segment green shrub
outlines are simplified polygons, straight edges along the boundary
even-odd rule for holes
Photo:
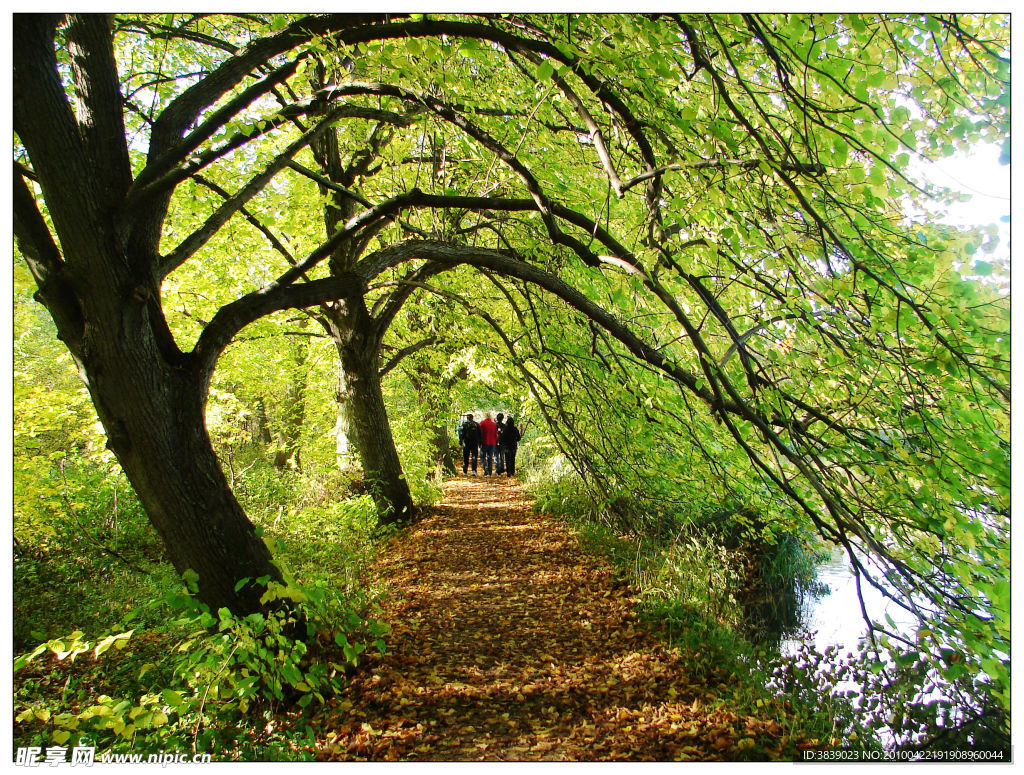
[[[204,609],[161,556],[161,546],[117,468],[82,459],[59,469],[60,461],[35,456],[39,474],[19,503],[15,568],[16,653],[25,652],[16,662],[14,679],[17,745],[70,745],[87,739],[102,752],[196,750],[231,759],[304,758],[313,735],[306,727],[311,710],[340,686],[346,672],[370,649],[382,649],[384,632],[374,618],[375,595],[359,580],[374,551],[376,518],[369,496],[346,497],[350,478],[334,471],[317,473],[279,472],[259,461],[235,472],[239,494],[251,518],[269,543],[288,583],[267,585],[267,602],[273,612],[241,618]],[[96,540],[83,540],[80,522]],[[126,562],[110,556],[108,549],[121,553]]]
[[[186,574],[187,589],[169,595],[167,601],[178,617],[171,623],[186,635],[161,657],[138,666],[138,674],[120,685],[123,690],[135,684],[137,693],[79,695],[75,700],[49,695],[28,697],[24,691],[16,717],[18,745],[95,745],[99,753],[185,749],[231,757],[259,751],[265,756],[263,733],[266,718],[276,716],[283,706],[305,708],[339,691],[346,673],[369,647],[384,651],[384,627],[351,602],[322,588],[267,583],[263,600],[272,610],[239,618],[222,608],[215,617],[195,596],[195,576]],[[63,638],[50,640],[14,661],[15,679],[37,659],[47,654],[59,662],[73,662],[90,651],[96,663],[125,648],[136,633],[133,629],[90,641],[78,630]],[[94,665],[99,674],[109,671],[109,663]]]
[[[80,629],[99,631],[145,601],[159,598],[174,580],[173,570],[163,560],[163,546],[145,516],[136,497],[118,466],[108,461],[86,457],[67,459],[61,452],[50,455],[21,455],[16,458],[14,489],[13,625],[15,649],[24,650],[48,634]]]
[[[660,558],[660,565],[642,581],[646,596],[662,604],[652,603],[653,607],[668,611],[682,607],[697,612],[706,620],[738,632],[741,628],[743,613],[737,599],[737,594],[744,579],[738,557],[715,541],[701,536],[689,536],[663,547]]]

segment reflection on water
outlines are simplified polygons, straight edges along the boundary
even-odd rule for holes
[[[828,587],[828,592],[820,595],[806,595],[802,607],[803,629],[808,633],[806,637],[786,639],[781,645],[783,653],[791,653],[799,642],[812,642],[820,652],[830,646],[853,649],[868,630],[863,617],[856,580],[848,557],[842,547],[835,547],[828,560],[818,567],[818,581]],[[914,617],[863,579],[860,588],[865,609],[873,621],[885,623],[887,613],[900,632],[906,634],[913,633],[916,627]]]
[[[872,621],[913,641],[919,624],[914,616],[862,579],[860,594],[850,561],[841,548],[834,549],[827,561],[818,567],[817,581],[829,589],[825,593],[805,596],[802,607],[802,631],[779,643],[781,655],[795,658],[796,663],[813,667],[812,680],[819,680],[817,691],[845,697],[854,709],[853,728],[868,731],[886,750],[927,743],[936,750],[954,749],[966,745],[976,749],[1009,750],[1008,723],[1004,714],[994,703],[989,692],[980,690],[987,680],[983,675],[972,682],[957,685],[946,679],[937,667],[913,660],[900,669],[900,655],[883,650],[868,657],[894,668],[891,674],[861,683],[869,673],[828,672],[841,664],[845,656],[859,652],[859,642],[869,633],[860,601]],[[830,655],[824,664],[808,659],[803,644],[810,645],[819,655],[836,646],[839,654]],[[783,683],[775,687],[785,692]],[[832,676],[839,680],[829,685]]]

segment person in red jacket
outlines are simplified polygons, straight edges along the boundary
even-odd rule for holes
[[[484,471],[484,476],[491,476],[494,462],[494,456],[498,441],[497,436],[497,426],[492,417],[489,411],[479,425],[481,434],[481,454]]]

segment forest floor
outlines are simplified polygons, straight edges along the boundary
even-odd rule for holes
[[[387,653],[363,660],[343,695],[326,708],[320,722],[319,758],[328,760],[561,761],[630,760],[634,761],[792,759],[799,745],[777,711],[751,712],[725,700],[734,677],[667,646],[637,617],[633,590],[618,580],[605,561],[586,552],[571,532],[554,518],[535,513],[521,484],[505,477],[459,477],[447,483],[444,501],[382,551],[373,573],[389,588],[383,616],[391,627]]]

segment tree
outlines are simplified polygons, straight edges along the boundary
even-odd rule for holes
[[[496,330],[536,331],[537,365],[577,370],[583,385],[617,385],[617,396],[672,412],[693,444],[692,464],[726,472],[732,492],[779,518],[801,519],[847,550],[862,580],[890,590],[926,622],[935,647],[964,646],[1006,690],[1008,627],[1008,302],[996,283],[1005,268],[974,256],[992,245],[980,235],[907,220],[908,206],[949,196],[912,179],[910,162],[1008,138],[1008,18],[994,15],[477,15],[473,16],[124,17],[112,29],[104,16],[16,17],[14,125],[32,166],[19,165],[15,180],[15,232],[62,339],[81,366],[113,448],[179,568],[196,568],[205,599],[243,609],[255,605],[254,591],[231,592],[238,577],[272,574],[270,559],[225,486],[202,426],[205,390],[221,349],[247,325],[277,310],[317,306],[347,318],[335,339],[357,334],[346,372],[379,375],[379,349],[389,325],[412,293],[438,291],[474,304],[484,280],[468,286],[457,266],[490,273],[558,313],[489,314]],[[209,312],[191,351],[181,350],[158,299],[165,278],[187,276],[221,229],[247,215],[280,258],[276,274],[234,290]],[[131,69],[124,39],[149,52],[155,40],[201,72],[161,69],[146,106],[119,93],[117,65]],[[249,172],[162,254],[161,232],[198,175],[224,176],[233,169]],[[299,175],[339,212],[315,240],[292,213],[279,228],[302,250],[280,251],[282,240],[268,224]],[[617,366],[583,372],[581,346],[554,357],[542,343],[554,319],[583,334],[591,357]],[[357,192],[332,172],[331,136],[365,163]],[[125,118],[149,141],[140,158]],[[71,56],[62,70],[53,45],[59,35]],[[66,102],[63,72],[77,105]],[[499,311],[488,291],[481,305]]]
[[[389,523],[407,522],[414,513],[411,491],[404,476],[392,435],[381,388],[379,358],[384,335],[408,294],[398,299],[381,315],[374,315],[368,308],[364,296],[353,294],[349,299],[322,303],[316,317],[333,341],[338,351],[338,417],[337,428],[339,457],[343,457],[349,435],[354,437],[364,473],[382,521]],[[367,203],[353,188],[359,179],[372,176],[371,167],[394,134],[386,130],[390,121],[400,126],[411,123],[407,117],[380,111],[380,118],[364,143],[357,146],[347,164],[343,162],[339,130],[331,127],[310,144],[319,169],[318,175],[298,165],[294,166],[317,183],[322,197],[325,237],[329,239]],[[328,263],[332,275],[341,276],[353,269],[369,237],[353,235],[336,243]],[[330,67],[319,61],[315,67],[310,86],[323,96],[329,74],[332,82],[346,76],[349,69],[336,62]],[[322,115],[329,112],[328,100],[320,96],[316,112]]]

